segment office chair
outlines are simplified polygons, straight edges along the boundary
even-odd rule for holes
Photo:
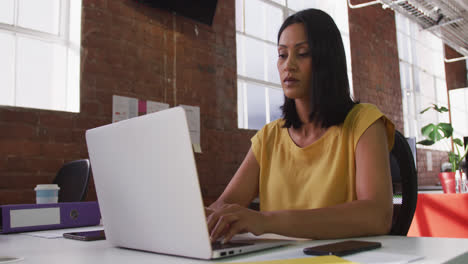
[[[399,131],[395,131],[395,140],[393,148],[390,154],[390,163],[394,196],[393,201],[394,207],[391,232],[390,230],[390,235],[399,235],[406,236],[412,221],[415,212],[418,194],[417,191],[417,172],[415,167],[414,158],[412,154],[411,149],[406,139]]]
[[[82,159],[69,162],[63,165],[57,174],[53,182],[54,184],[58,184],[60,188],[58,199],[58,202],[77,202],[82,201],[85,199],[87,191],[90,174],[90,163],[88,159]]]

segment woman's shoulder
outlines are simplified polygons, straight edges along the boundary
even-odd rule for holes
[[[379,108],[376,105],[368,103],[359,103],[354,105],[349,114],[353,113],[354,114],[360,114],[368,112],[380,112]]]
[[[263,128],[259,131],[256,133],[259,135],[269,137],[269,136],[277,134],[283,129],[284,123],[285,122],[283,118],[279,118],[279,119],[273,121],[263,126]]]
[[[265,127],[266,127],[271,130],[272,129],[279,129],[283,128],[285,121],[283,118],[278,118],[280,119],[277,119],[265,125]]]
[[[369,117],[374,116],[379,116],[383,115],[382,113],[377,106],[374,105],[369,103],[359,103],[353,106],[353,107],[348,114],[345,120],[345,123],[353,123],[358,120],[360,119]]]
[[[283,128],[284,123],[284,119],[283,118],[279,118],[279,119],[272,121],[271,122],[264,125],[261,130],[268,131],[272,131],[277,130]]]

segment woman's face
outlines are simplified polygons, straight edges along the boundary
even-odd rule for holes
[[[291,99],[300,99],[309,97],[309,93],[312,69],[312,61],[306,35],[304,25],[301,23],[296,23],[290,25],[283,30],[280,37],[278,47],[278,59],[277,66],[279,73],[283,90],[285,96]]]

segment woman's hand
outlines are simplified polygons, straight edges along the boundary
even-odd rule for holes
[[[211,240],[215,241],[221,237],[225,237],[221,243],[225,243],[231,240],[234,235],[241,233],[251,232],[255,235],[260,235],[265,233],[266,216],[260,212],[249,209],[236,204],[225,204],[220,208],[211,213],[208,217],[208,227],[210,234]]]
[[[205,208],[205,215],[208,221],[209,216],[214,212],[214,211],[215,210],[209,207],[205,207],[204,210]]]

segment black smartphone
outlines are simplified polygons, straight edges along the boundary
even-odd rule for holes
[[[104,230],[96,230],[98,231],[93,231],[75,232],[65,233],[64,232],[63,237],[71,239],[79,240],[84,241],[88,241],[103,240],[105,239],[105,235]]]
[[[381,247],[381,243],[379,242],[362,241],[354,240],[345,241],[328,244],[305,248],[303,252],[308,255],[328,255],[343,256],[364,251],[375,249]]]

